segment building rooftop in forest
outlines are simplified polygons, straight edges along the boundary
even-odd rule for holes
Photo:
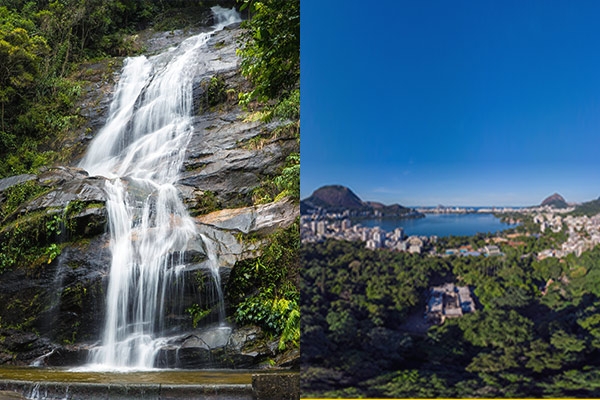
[[[455,286],[454,283],[447,283],[440,286],[432,287],[430,291],[426,313],[426,317],[430,322],[442,324],[446,318],[451,318],[460,317],[465,313],[474,312],[476,308],[468,286]]]

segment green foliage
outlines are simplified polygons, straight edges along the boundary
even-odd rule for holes
[[[286,165],[282,170],[281,174],[274,178],[274,182],[280,192],[276,197],[275,201],[286,196],[290,196],[296,199],[299,199],[300,193],[300,157],[299,153],[291,153],[286,160]]]
[[[298,201],[300,196],[300,157],[299,153],[292,153],[287,156],[285,166],[281,169],[281,173],[273,178],[263,181],[260,186],[253,189],[252,196],[254,204],[265,204],[274,201],[278,201],[288,196]]]
[[[276,98],[291,92],[298,88],[299,82],[300,50],[300,0],[241,0],[243,9],[248,7],[251,18],[244,22],[243,26],[246,30],[242,37],[242,43],[238,53],[241,57],[241,68],[242,74],[250,79],[254,86],[250,92],[240,94],[240,104],[247,105],[254,100],[264,102]]]
[[[49,220],[50,216],[40,213],[36,213],[17,218],[16,220],[4,226],[0,230],[0,241],[3,246],[2,252],[0,254],[0,273],[9,268],[35,268],[47,262],[48,256],[46,253],[48,246],[53,243],[53,237],[46,232],[46,224]]]
[[[52,243],[45,249],[44,254],[48,259],[47,263],[49,264],[57,257],[61,254],[61,249],[59,245],[55,243]]]
[[[17,210],[17,208],[25,202],[36,197],[46,190],[46,189],[42,187],[35,181],[29,181],[10,187],[3,192],[5,199],[0,206],[0,221],[4,220],[10,214]]]
[[[278,231],[268,238],[268,243],[262,250],[261,257],[236,263],[228,283],[226,292],[234,309],[234,316],[239,324],[256,324],[272,334],[281,336],[279,346],[281,350],[289,344],[295,347],[299,345],[300,333],[299,289],[298,284],[299,266],[298,251],[300,241],[299,237],[298,221],[287,229]]]
[[[73,126],[78,118],[68,112],[81,88],[76,83],[72,83],[57,75],[51,68],[50,64],[53,59],[52,48],[53,43],[45,31],[46,25],[39,25],[38,14],[34,13],[30,7],[25,10],[29,18],[1,6],[0,45],[0,63],[0,70],[4,71],[0,76],[0,157],[8,158],[0,169],[0,176],[34,171],[38,167],[48,162],[47,155],[38,151],[39,142]]]
[[[201,86],[204,92],[201,97],[200,106],[200,112],[204,112],[217,105],[227,100],[227,90],[225,81],[223,77],[219,76],[214,76],[209,79],[205,81],[201,82]]]
[[[303,370],[310,366],[310,373],[303,373],[303,385],[312,396],[353,394],[352,397],[570,397],[589,397],[598,394],[597,354],[600,349],[600,247],[583,253],[581,257],[569,256],[561,261],[535,260],[507,247],[505,257],[431,257],[366,250],[363,244],[330,240],[323,243],[304,243],[301,253],[303,267],[302,282],[302,334]],[[421,319],[425,308],[425,287],[453,278],[474,286],[477,297],[484,307],[460,318],[446,320],[443,325],[431,326],[426,335],[411,332],[407,317]],[[541,290],[550,277],[555,281],[545,291]],[[464,243],[478,238],[462,238]],[[586,387],[584,379],[592,382]]]
[[[424,307],[421,296],[431,276],[444,276],[451,269],[445,260],[436,258],[421,258],[415,255],[385,251],[372,251],[365,249],[363,244],[331,240],[324,243],[304,244],[301,251],[303,269],[302,280],[302,318],[303,334],[301,340],[304,364],[347,372],[349,381],[356,381],[357,377],[366,381],[383,371],[392,371],[407,363],[414,341],[398,332],[398,328],[417,307]],[[383,386],[375,391],[364,389],[363,394],[376,397],[383,396]],[[331,385],[329,389],[343,390],[342,386]],[[374,387],[373,382],[364,383],[365,388]],[[308,386],[318,383],[306,381]]]
[[[274,194],[277,190],[275,185],[272,180],[268,180],[261,182],[259,186],[253,189],[252,194],[252,200],[254,205],[266,204],[272,202],[275,196]]]
[[[600,396],[600,370],[595,366],[585,366],[585,368],[568,370],[555,377],[551,383],[544,382],[541,386],[545,389],[545,395],[552,397],[596,397]]]
[[[215,193],[211,191],[203,191],[202,194],[196,197],[197,204],[190,210],[193,216],[207,214],[217,210],[221,209],[220,203]]]
[[[0,160],[4,154],[4,161],[0,166],[0,177],[4,177],[9,176],[28,173],[37,173],[41,166],[49,165],[55,154],[53,151],[38,151],[38,139],[26,137],[19,143],[22,137],[6,133],[5,137],[10,136],[10,139],[0,144],[0,147],[4,146],[3,150],[7,152],[0,151]],[[1,137],[3,132],[0,132]]]
[[[78,241],[85,236],[84,229],[77,224],[81,221],[75,217],[85,209],[97,207],[97,203],[87,203],[80,201],[73,201],[63,210],[52,210],[48,213],[43,211],[14,215],[4,220],[4,224],[0,226],[0,241],[3,247],[0,253],[0,273],[11,268],[23,268],[33,270],[53,261],[60,255],[64,243]],[[34,181],[30,181],[19,185],[13,186],[6,191],[9,200],[2,205],[9,206],[6,211],[10,211],[13,204],[19,205],[37,196],[48,188],[43,188]]]
[[[289,342],[293,347],[299,347],[301,333],[300,328],[300,310],[298,304],[289,302],[285,310],[287,315],[285,320],[278,347],[280,350],[284,350]]]
[[[274,296],[271,290],[265,289],[258,294],[239,304],[236,310],[235,315],[236,321],[241,324],[253,324],[260,325],[276,335],[281,335],[285,329],[287,325],[293,325],[293,323],[299,313],[298,305],[296,301]],[[297,324],[299,336],[299,319]],[[287,324],[289,318],[291,324]],[[293,333],[290,337],[294,337]]]
[[[512,310],[508,312],[501,310],[490,310],[468,315],[460,319],[459,324],[464,332],[464,338],[475,346],[484,347],[498,347],[503,348],[512,347],[518,344],[530,340],[532,334],[531,330],[533,325],[531,321]]]
[[[404,370],[377,378],[369,382],[373,386],[373,390],[388,398],[405,398],[424,397],[429,398],[440,397],[453,397],[453,391],[444,380],[433,374],[424,375],[417,370]]]
[[[300,89],[296,89],[291,91],[289,95],[285,97],[277,104],[273,110],[273,116],[283,119],[296,120],[300,118]]]
[[[54,214],[46,223],[46,230],[49,234],[53,234],[57,236],[60,236],[64,227],[64,220],[60,215],[56,214]]]
[[[21,102],[21,98],[32,90],[36,81],[39,77],[42,62],[44,57],[49,50],[46,40],[42,37],[33,33],[35,28],[32,22],[16,13],[9,10],[5,7],[0,7],[0,131],[5,132],[7,128],[5,118],[5,110],[13,111]]]
[[[154,10],[148,10],[156,14],[153,18],[153,28],[157,31],[170,31],[187,28],[191,26],[197,26],[199,21],[206,19],[209,13],[207,8],[202,6],[202,2],[186,1],[188,2],[158,2],[153,2]],[[174,7],[176,8],[166,9],[160,13],[156,13],[157,9],[163,8]]]
[[[255,114],[262,120],[268,122],[275,118],[292,121],[281,126],[274,131],[274,135],[290,133],[299,139],[300,96],[299,83],[299,34],[300,4],[299,0],[240,0],[243,4],[242,9],[248,8],[251,17],[241,25],[246,29],[241,38],[241,46],[237,51],[241,58],[241,72],[254,84],[251,91],[239,94],[240,105],[246,107],[255,100],[261,103],[269,103],[266,110]],[[278,175],[262,182],[260,186],[254,189],[252,195],[254,204],[263,204],[288,196],[299,199],[299,182],[300,158],[298,153],[291,153],[286,160],[286,164]],[[262,137],[257,137],[253,145],[258,148],[262,147],[264,141]]]
[[[584,216],[582,215],[592,216],[600,213],[600,198],[587,202],[585,202],[577,206],[574,211],[573,211],[568,215],[579,216]]]
[[[189,313],[192,318],[192,325],[194,329],[197,328],[199,322],[205,317],[210,314],[211,310],[209,309],[203,309],[196,303],[186,309],[186,312]]]

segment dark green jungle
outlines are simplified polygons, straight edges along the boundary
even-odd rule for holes
[[[510,232],[440,239],[436,245],[437,255],[424,255],[365,249],[364,243],[331,240],[303,245],[301,255],[303,267],[301,291],[302,327],[302,391],[307,396],[334,397],[600,397],[600,248],[596,247],[582,253],[542,259],[535,255],[544,249],[559,248],[567,235],[563,232],[541,234],[530,219],[526,219],[512,232],[512,244],[505,241],[499,245],[503,255],[493,257],[444,255],[444,249],[470,245],[476,249],[495,237],[502,237]],[[414,329],[415,321],[423,321],[429,288],[448,282],[469,286],[476,300],[477,310],[457,318],[447,319],[441,324],[431,324],[420,331]],[[581,215],[583,210],[575,210],[574,215]]]

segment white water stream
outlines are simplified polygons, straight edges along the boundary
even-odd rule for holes
[[[187,39],[177,47],[152,57],[140,56],[126,59],[105,126],[97,134],[80,165],[92,175],[101,175],[110,179],[106,186],[112,258],[106,304],[106,320],[101,344],[91,351],[91,368],[101,370],[153,368],[157,352],[166,339],[160,337],[165,328],[165,297],[171,294],[184,261],[183,256],[189,242],[198,239],[195,224],[187,212],[175,186],[192,130],[192,87],[194,76],[202,64],[202,57],[206,57],[206,43],[213,32],[208,32]],[[239,15],[233,10],[213,7],[216,22],[215,31],[239,20]],[[204,243],[218,293],[221,293],[218,265],[212,243]],[[219,318],[224,319],[223,305],[220,300]]]

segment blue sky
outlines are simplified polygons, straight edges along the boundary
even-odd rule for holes
[[[569,201],[587,201],[600,197],[600,1],[405,1],[399,0],[379,1],[374,8],[364,1],[343,1],[301,0],[301,198],[307,197],[318,187],[329,184],[341,184],[349,187],[363,199],[407,205],[533,205],[557,191]]]

